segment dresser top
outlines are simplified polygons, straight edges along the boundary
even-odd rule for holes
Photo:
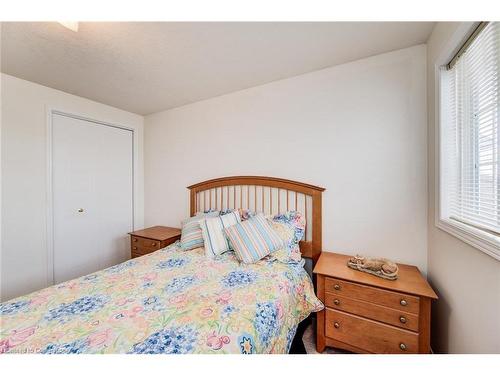
[[[179,228],[175,228],[162,226],[155,226],[128,233],[131,235],[150,239],[154,240],[163,241],[179,235],[181,234],[181,230]]]
[[[436,294],[422,275],[417,267],[398,263],[399,271],[397,280],[388,280],[360,271],[352,269],[347,266],[347,261],[351,256],[328,252],[322,252],[320,257],[314,269],[314,273],[358,283],[385,289],[437,299],[438,298]]]

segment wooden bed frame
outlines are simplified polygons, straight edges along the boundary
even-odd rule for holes
[[[312,259],[313,267],[318,259],[322,250],[322,193],[325,189],[321,187],[285,179],[271,177],[251,176],[236,176],[211,179],[187,187],[190,191],[190,215],[193,216],[197,212],[212,209],[216,210],[233,209],[244,209],[262,212],[273,215],[291,210],[299,211],[306,217],[306,227],[304,239],[300,243],[301,252],[303,257]]]

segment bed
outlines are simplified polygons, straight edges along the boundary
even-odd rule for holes
[[[287,353],[299,323],[313,312],[320,310],[324,307],[315,295],[310,276],[301,264],[285,264],[266,258],[254,264],[241,264],[230,251],[212,260],[205,257],[203,247],[184,252],[177,243],[166,248],[89,275],[83,276],[1,304],[0,327],[0,353],[134,353],[143,354],[166,353]],[[215,179],[190,186],[190,215],[198,211],[213,209],[251,208],[272,214],[291,209],[301,210],[306,213],[307,224],[304,241],[300,244],[302,254],[314,264],[321,251],[321,188],[292,181],[266,177],[250,177],[246,176]]]

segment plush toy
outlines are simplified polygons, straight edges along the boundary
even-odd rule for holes
[[[385,279],[392,280],[396,280],[398,275],[398,266],[393,262],[384,258],[368,258],[358,255],[349,259],[347,263],[348,267],[361,271],[366,272]]]

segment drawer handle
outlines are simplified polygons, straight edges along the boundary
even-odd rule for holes
[[[340,324],[338,322],[334,322],[334,326],[337,330],[340,326]]]
[[[406,351],[407,348],[405,344],[404,343],[400,343],[399,346],[402,351]]]
[[[408,303],[407,302],[405,299],[401,299],[400,301],[400,305],[403,306],[407,306]]]
[[[404,316],[400,316],[399,320],[401,320],[399,321],[404,324],[408,321],[407,320]]]
[[[340,290],[341,288],[339,284],[335,284],[334,287],[335,290]]]
[[[338,299],[334,299],[333,303],[336,305],[339,305],[340,303],[340,301]]]
[[[137,250],[137,247],[135,246],[134,245],[133,250]]]
[[[133,241],[136,242],[139,240],[137,238],[133,238]]]
[[[152,245],[153,247],[157,245],[156,242],[152,242]]]

